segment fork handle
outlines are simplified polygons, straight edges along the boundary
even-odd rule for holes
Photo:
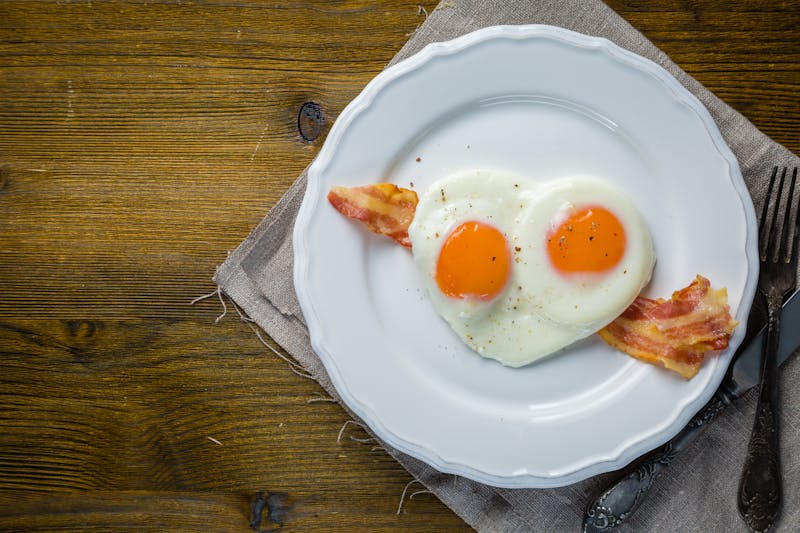
[[[757,408],[739,488],[738,501],[739,513],[750,528],[758,532],[767,531],[774,523],[781,505],[782,493],[778,438],[778,390],[776,357],[778,346],[781,308],[780,301],[775,298],[768,298],[768,321],[765,341],[762,350],[762,368]]]

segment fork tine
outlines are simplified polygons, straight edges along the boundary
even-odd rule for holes
[[[790,248],[786,253],[787,262],[795,266],[795,270],[798,263],[798,254],[800,250],[800,195],[798,195],[795,217],[795,224],[792,226],[793,238],[787,239],[787,244]],[[796,183],[798,168],[794,167],[792,175],[792,188],[790,191],[790,201],[794,192],[794,186]],[[791,201],[787,206],[787,226],[788,224],[789,213],[791,209]]]
[[[785,191],[786,195],[784,206],[783,223],[781,224],[778,238],[777,249],[774,256],[774,260],[788,263],[790,258],[791,243],[793,239],[794,231],[794,224],[790,225],[793,198],[796,179],[796,167],[788,186]],[[779,211],[781,203],[777,203],[775,209]],[[784,173],[786,172],[786,168],[784,168]]]
[[[772,193],[777,175],[778,168],[776,165],[773,169],[768,186],[761,212],[759,223],[759,255],[762,262],[766,260],[767,250],[767,244],[769,233],[769,229],[766,224],[767,220],[767,216],[771,202]]]
[[[777,227],[778,216],[780,208],[783,190],[783,186],[786,174],[786,167],[784,167],[778,184],[774,206],[768,233],[767,245],[765,253],[765,259],[775,263],[778,259],[780,250],[780,240],[782,236],[777,234],[782,233],[782,228]]]

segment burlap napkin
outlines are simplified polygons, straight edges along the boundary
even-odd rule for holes
[[[429,43],[447,40],[488,25],[546,23],[590,35],[604,37],[663,66],[706,105],[737,158],[758,210],[763,200],[766,178],[773,165],[800,165],[799,158],[758,131],[751,123],[704,88],[605,4],[597,0],[456,0],[442,2],[394,58],[392,64],[413,54]],[[735,507],[736,489],[754,412],[754,396],[752,392],[726,410],[689,449],[679,456],[658,482],[636,515],[621,530],[642,531],[745,531]],[[304,366],[331,395],[339,399],[319,359],[313,353],[292,284],[292,226],[306,185],[305,172],[261,223],[217,271],[214,281],[262,328]],[[560,489],[498,489],[439,472],[421,462],[387,447],[387,451],[469,524],[482,531],[579,531],[588,500],[610,481],[611,474],[600,476]],[[782,435],[785,505],[777,530],[794,530],[800,522],[800,456],[792,453],[800,443],[800,363],[793,359],[782,369]]]

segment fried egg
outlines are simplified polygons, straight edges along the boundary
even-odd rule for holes
[[[655,261],[653,244],[645,222],[627,195],[601,180],[587,177],[566,178],[540,184],[507,174],[478,170],[445,177],[430,186],[421,197],[409,232],[414,259],[434,308],[466,344],[478,353],[517,368],[558,351],[610,323],[630,305],[650,279]]]

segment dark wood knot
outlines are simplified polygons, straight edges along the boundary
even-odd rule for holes
[[[258,491],[255,496],[251,504],[251,519],[250,526],[253,531],[262,532],[261,525],[265,513],[267,521],[278,526],[282,526],[292,506],[288,493],[282,492],[278,492]]]
[[[304,103],[300,108],[297,119],[297,125],[300,136],[307,141],[314,141],[320,134],[325,123],[325,119],[324,114],[320,105],[314,102],[309,101]]]
[[[97,353],[96,347],[98,343],[100,331],[104,328],[102,322],[86,320],[66,320],[65,323],[67,331],[67,350],[74,358],[75,362],[83,364],[94,364]]]
[[[96,322],[84,320],[68,320],[66,323],[71,337],[80,340],[85,340],[93,338],[97,332],[98,328],[98,324]]]
[[[0,192],[4,191],[7,188],[10,181],[11,168],[10,165],[0,165]]]

